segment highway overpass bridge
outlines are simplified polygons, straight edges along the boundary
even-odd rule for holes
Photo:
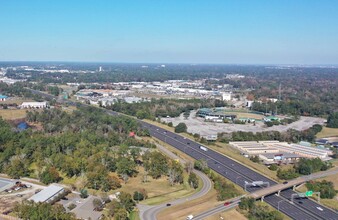
[[[289,181],[282,184],[276,184],[269,187],[260,189],[249,194],[248,193],[248,197],[252,197],[256,199],[261,199],[263,202],[263,200],[265,196],[277,193],[279,195],[282,190],[285,190],[291,188],[295,189],[295,187],[308,181],[317,179],[336,174],[338,173],[338,167],[333,169],[312,174],[307,176],[303,176]]]

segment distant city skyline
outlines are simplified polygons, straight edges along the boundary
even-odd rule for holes
[[[193,0],[158,0],[110,1],[106,0],[98,1],[62,0],[56,1],[28,0],[1,1],[0,25],[1,29],[0,40],[0,61],[46,61],[129,63],[174,63],[219,64],[275,64],[338,65],[338,14],[336,10],[338,6],[338,1],[293,0],[287,1],[237,1],[215,0],[211,1]]]

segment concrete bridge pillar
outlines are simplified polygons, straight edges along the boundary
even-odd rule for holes
[[[297,190],[296,189],[296,185],[293,185],[293,191]]]
[[[264,196],[261,197],[261,202],[265,201],[264,200]]]
[[[277,194],[279,197],[280,195],[281,190],[279,190]]]

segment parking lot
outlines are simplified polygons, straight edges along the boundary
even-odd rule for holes
[[[184,119],[183,114],[179,117],[175,118],[163,118],[162,120],[166,122],[172,122],[174,126],[182,122],[186,124],[188,128],[188,132],[193,133],[197,133],[202,136],[213,135],[217,135],[217,133],[224,132],[229,133],[237,131],[251,132],[255,133],[265,131],[275,131],[284,132],[288,130],[288,129],[305,130],[309,128],[315,124],[323,124],[326,120],[322,118],[312,117],[302,117],[297,121],[293,123],[286,125],[280,125],[276,126],[268,127],[262,122],[256,122],[255,125],[251,123],[243,125],[241,124],[232,124],[209,122],[205,122],[203,118],[197,117],[195,116],[196,112],[192,110],[188,119]]]
[[[7,179],[1,178],[0,178],[2,186],[3,186],[3,190],[0,194],[0,213],[4,213],[12,209],[14,206],[16,202],[20,202],[31,197],[33,195],[34,195],[37,190],[40,190],[44,188],[44,186],[42,186],[30,183],[24,181],[20,182],[21,186],[25,185],[27,187],[21,187],[18,185],[12,184],[8,185],[10,184],[3,185],[6,183],[13,183],[13,181]]]
[[[14,181],[2,178],[0,178],[0,192],[1,192],[13,186],[15,183]]]

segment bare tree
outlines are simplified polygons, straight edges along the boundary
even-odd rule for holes
[[[185,169],[188,174],[189,174],[193,171],[194,167],[194,165],[191,161],[187,161],[185,164]]]
[[[125,185],[129,179],[129,176],[126,174],[122,174],[122,178],[123,178]]]

